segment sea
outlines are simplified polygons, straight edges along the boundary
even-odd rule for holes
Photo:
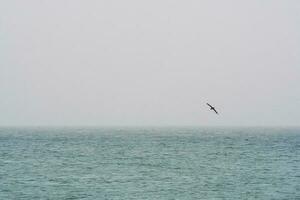
[[[294,127],[1,127],[0,132],[0,200],[33,200],[37,199],[54,200],[60,199],[71,200],[77,199],[102,200],[172,200],[211,199],[215,200],[228,199],[232,200],[255,199],[272,200],[270,199],[287,200],[300,199],[300,128]]]

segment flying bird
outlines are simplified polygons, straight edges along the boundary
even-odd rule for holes
[[[210,110],[213,110],[217,115],[218,113],[215,108],[208,103],[207,104],[210,108]]]

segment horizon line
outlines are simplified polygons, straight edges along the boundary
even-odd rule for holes
[[[171,127],[178,128],[189,128],[187,127],[194,128],[300,128],[300,125],[0,125],[0,128],[44,128],[42,127],[49,128],[143,128],[141,127],[148,128],[173,128]]]

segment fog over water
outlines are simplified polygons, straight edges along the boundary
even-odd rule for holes
[[[120,0],[110,1],[82,1],[76,0],[68,1],[0,0],[0,125],[174,125],[248,125],[271,126],[300,125],[300,2],[295,0],[281,1],[273,0],[233,1],[157,1]],[[221,115],[216,115],[205,106],[207,101],[217,108]]]

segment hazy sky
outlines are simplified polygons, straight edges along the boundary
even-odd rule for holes
[[[300,125],[300,0],[252,0],[247,1],[235,0],[220,1],[210,0],[153,0],[149,1],[135,0],[50,0],[0,0],[0,125],[184,125]],[[206,102],[213,104],[220,112],[219,117],[207,109]]]

